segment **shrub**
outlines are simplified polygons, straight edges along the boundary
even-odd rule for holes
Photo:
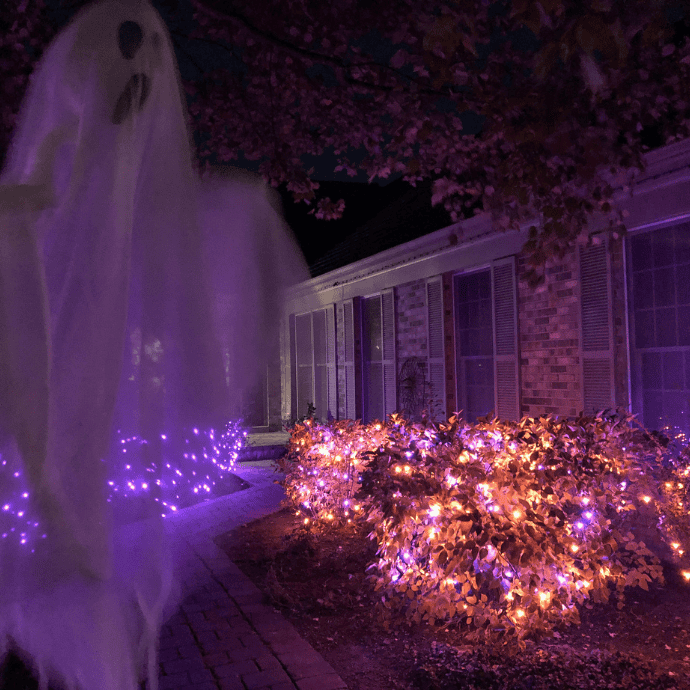
[[[412,623],[439,623],[466,628],[470,638],[527,639],[544,635],[560,625],[578,622],[580,605],[607,601],[612,590],[622,608],[626,586],[648,587],[649,582],[663,579],[660,561],[635,533],[641,521],[661,534],[677,557],[684,557],[688,511],[678,494],[688,462],[681,457],[671,462],[661,443],[638,426],[629,414],[563,420],[551,417],[525,418],[515,423],[488,419],[470,426],[453,417],[445,424],[410,423],[395,415],[386,423],[336,422],[325,426],[308,421],[294,428],[284,465],[286,493],[308,524],[357,524],[371,531],[379,549],[370,573],[381,596],[381,611],[385,619],[401,612]]]

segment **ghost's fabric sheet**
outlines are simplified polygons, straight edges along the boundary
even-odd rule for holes
[[[296,239],[282,217],[280,196],[258,177],[242,170],[219,165],[211,167],[202,178],[199,195],[199,214],[202,231],[203,258],[213,299],[213,319],[223,352],[232,410],[241,409],[243,396],[260,378],[277,350],[282,304],[289,286],[309,280],[309,271]]]
[[[160,17],[145,0],[108,0],[85,7],[47,49],[31,80],[0,181],[0,393],[1,511],[16,518],[16,525],[0,534],[0,648],[11,646],[26,654],[41,675],[83,689],[135,690],[147,662],[155,675],[155,644],[172,577],[161,521],[153,501],[129,515],[126,508],[114,515],[106,499],[107,480],[122,459],[113,449],[113,419],[124,420],[146,441],[138,457],[127,458],[154,475],[161,462],[160,438],[167,425],[218,424],[227,412],[227,392],[220,347],[214,330],[196,206],[197,187],[178,75],[169,36]],[[128,361],[133,341],[138,343],[137,362]]]

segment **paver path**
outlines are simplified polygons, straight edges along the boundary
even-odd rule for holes
[[[250,488],[201,504],[184,509],[166,521],[180,578],[182,603],[163,628],[160,641],[160,690],[347,690],[346,686],[334,670],[297,632],[293,626],[271,607],[263,603],[262,594],[213,541],[215,537],[252,520],[278,510],[285,492],[275,481],[280,478],[269,461],[250,466],[241,466],[235,473],[251,484]]]

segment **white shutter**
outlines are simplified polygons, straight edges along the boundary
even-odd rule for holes
[[[393,289],[381,292],[382,326],[383,354],[383,386],[384,414],[388,416],[397,410],[396,362],[395,303]]]
[[[310,313],[295,316],[297,367],[297,418],[307,415],[309,404],[315,404],[314,387],[314,359],[312,325],[312,317]]]
[[[356,419],[356,401],[355,386],[356,382],[355,373],[355,338],[354,305],[352,299],[344,301],[343,306],[344,356],[344,381],[345,385],[344,408],[344,417],[348,419]]]
[[[338,384],[337,388],[338,394],[337,415],[337,419],[346,419],[346,389],[345,348],[344,309],[344,303],[340,302],[335,304],[336,322],[336,371]]]
[[[519,359],[518,355],[517,318],[517,296],[515,262],[514,256],[492,262],[493,316],[494,342],[494,367],[495,411],[497,418],[509,420],[518,420],[520,415]]]
[[[430,391],[428,407],[429,413],[432,420],[446,420],[445,364],[444,339],[443,304],[442,282],[440,276],[428,280],[426,285],[427,297],[428,373],[428,379],[430,383]]]
[[[326,310],[326,340],[327,362],[327,387],[328,413],[325,418],[329,416],[335,418],[338,416],[338,396],[336,338],[336,320],[335,305],[330,305]]]
[[[295,314],[289,315],[289,339],[290,361],[289,370],[290,368],[290,416],[291,420],[296,420],[298,416],[297,413],[297,366],[296,343],[296,323]]]
[[[615,407],[613,364],[613,347],[610,272],[610,261],[606,241],[601,237],[601,243],[579,249],[581,321],[581,355],[583,411],[588,414]]]

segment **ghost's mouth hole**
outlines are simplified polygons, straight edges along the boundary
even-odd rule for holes
[[[147,75],[143,73],[135,74],[131,77],[117,101],[111,118],[113,123],[117,125],[121,124],[132,112],[135,107],[138,112],[142,110],[150,92],[151,85],[151,81]]]

